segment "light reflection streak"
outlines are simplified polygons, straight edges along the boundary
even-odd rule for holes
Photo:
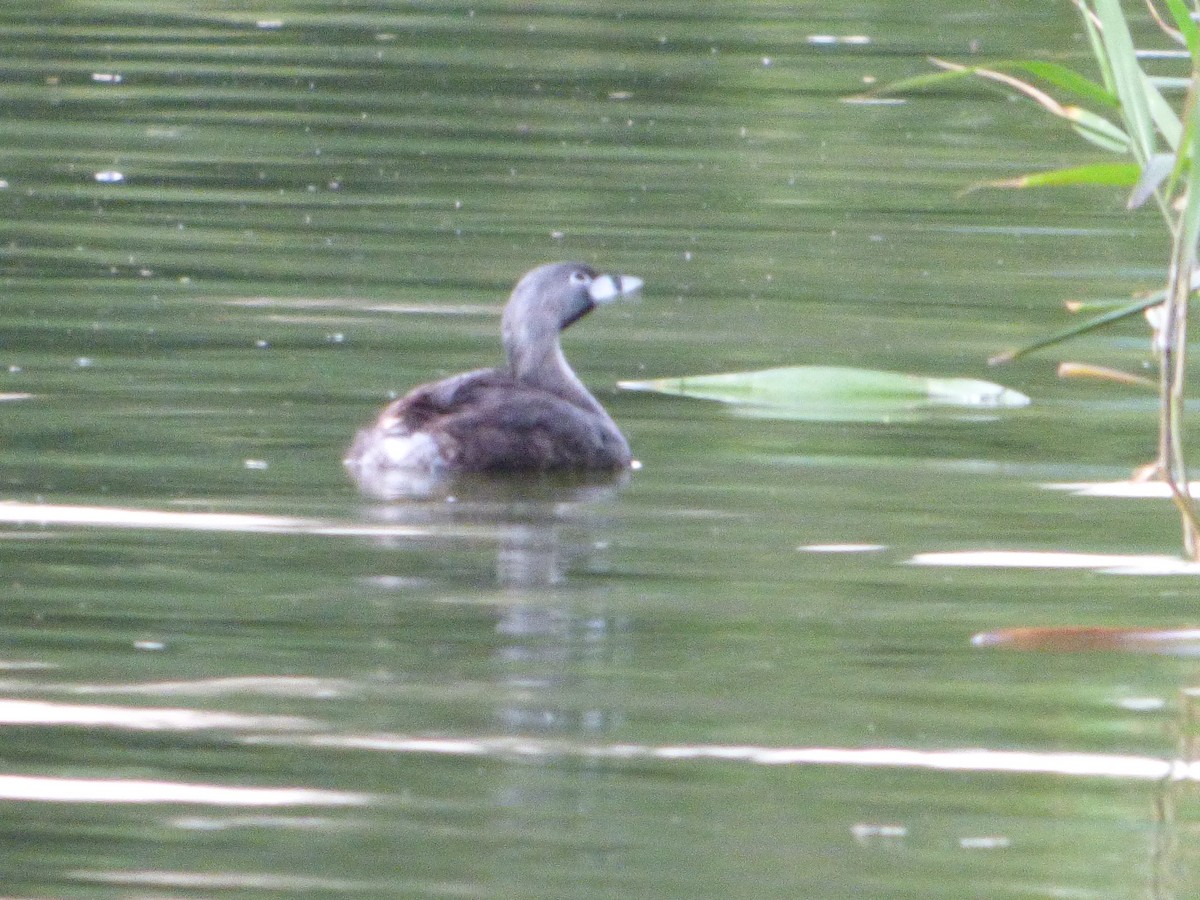
[[[1045,489],[1064,491],[1079,496],[1138,499],[1171,499],[1170,487],[1164,481],[1116,481],[1114,482],[1079,482],[1045,483],[1040,486]],[[1190,482],[1190,489],[1193,495],[1200,495],[1200,482]]]
[[[1200,564],[1165,555],[1112,554],[1014,550],[967,550],[963,551],[929,552],[916,554],[908,562],[913,565],[976,568],[1011,568],[1071,570],[1088,569],[1108,574],[1137,575],[1200,575]]]
[[[367,525],[294,517],[247,514],[195,512],[92,506],[25,503],[0,501],[0,523],[38,527],[71,525],[97,527],[176,530],[207,532],[295,534],[362,537],[426,537],[441,533],[436,528],[399,524]],[[454,527],[454,534],[492,534],[482,528],[461,526]]]
[[[211,784],[192,784],[151,780],[64,778],[12,774],[0,776],[0,800],[10,801],[127,804],[167,803],[230,807],[337,806],[358,806],[367,804],[372,799],[365,794],[307,788],[281,787],[275,788],[253,787],[234,787]]]
[[[649,745],[627,744],[597,745],[526,738],[420,738],[395,735],[355,736],[323,735],[297,738],[247,737],[244,744],[302,744],[309,747],[367,750],[388,753],[510,758],[574,757],[590,760],[635,761],[716,761],[772,766],[820,765],[1009,774],[1032,774],[1113,778],[1137,781],[1200,781],[1200,763],[1143,756],[1074,752],[1009,751],[978,748],[927,750],[905,748],[769,747],[750,745]]]
[[[477,304],[385,303],[348,298],[283,298],[255,297],[225,301],[226,305],[248,308],[298,310],[321,310],[332,309],[341,312],[347,311],[438,316],[499,316],[503,308],[499,305]],[[268,320],[291,320],[291,316],[267,315]],[[301,321],[311,321],[326,324],[328,319],[311,317]]]
[[[107,872],[88,870],[77,870],[67,874],[74,880],[98,884],[208,890],[236,890],[240,889],[280,891],[342,893],[380,890],[384,885],[336,879],[280,875],[272,873],[200,873],[153,870]]]
[[[0,725],[105,727],[138,730],[191,731],[201,729],[261,729],[290,731],[309,730],[319,726],[317,722],[302,717],[278,715],[255,715],[174,708],[141,708],[100,705],[66,704],[27,700],[0,699]]]
[[[290,675],[264,675],[260,676],[232,676],[174,681],[116,684],[82,684],[71,689],[71,693],[78,695],[112,695],[186,696],[219,697],[252,694],[259,696],[294,697],[325,700],[352,696],[362,693],[359,685],[352,680]]]

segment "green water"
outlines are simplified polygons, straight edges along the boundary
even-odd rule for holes
[[[1186,655],[1009,652],[971,646],[978,631],[1053,625],[1173,627],[1196,623],[1190,576],[1123,576],[1094,571],[912,566],[917,553],[988,549],[1176,554],[1179,523],[1166,501],[1085,498],[1041,488],[1044,482],[1122,479],[1154,454],[1155,398],[1130,388],[1055,380],[1053,353],[988,371],[987,355],[1065,324],[1063,298],[1120,296],[1155,283],[1165,251],[1153,212],[1130,215],[1105,191],[958,194],[966,183],[1095,158],[1087,147],[1006,95],[967,85],[891,107],[842,102],[865,84],[927,71],[924,58],[1086,53],[1070,4],[395,2],[10,2],[0,18],[0,392],[31,395],[0,404],[3,498],[73,513],[0,525],[0,883],[10,896],[693,897],[1191,897],[1197,884],[1193,780],[1117,771],[1121,756],[1161,763],[1191,758],[1181,739],[1197,664]],[[350,437],[392,395],[422,381],[497,361],[500,305],[519,274],[537,263],[573,257],[647,280],[642,302],[604,308],[567,334],[566,354],[622,427],[642,465],[627,485],[586,497],[546,491],[385,506],[356,495],[339,462]],[[802,422],[739,418],[717,403],[618,391],[617,381],[806,363],[1000,380],[1034,398],[1029,408],[893,422]],[[1069,357],[1138,371],[1149,359],[1146,331],[1133,323],[1070,346]],[[176,519],[85,524],[111,508],[180,514]],[[1024,772],[986,754],[956,766],[946,752],[1028,753]],[[1080,775],[1057,754],[1086,754],[1114,771]],[[857,552],[811,552],[826,544],[872,545]],[[915,752],[871,762],[863,750]]]

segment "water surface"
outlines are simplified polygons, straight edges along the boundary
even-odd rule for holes
[[[19,896],[787,896],[1190,896],[1195,883],[1189,712],[1196,661],[1186,653],[1056,653],[972,646],[976,632],[1056,625],[1167,628],[1196,624],[1191,576],[1122,576],[1093,570],[915,566],[919,554],[984,549],[1158,555],[1177,552],[1176,517],[1166,502],[1077,496],[1042,484],[1121,479],[1154,454],[1154,398],[1129,388],[1055,381],[1051,355],[988,372],[987,355],[1063,324],[1063,298],[1123,295],[1156,282],[1164,245],[1151,213],[1130,215],[1106,192],[958,194],[966,183],[1091,159],[1090,150],[1006,95],[970,85],[888,106],[841,102],[869,82],[924,72],[924,58],[1084,53],[1070,5],[834,4],[556,3],[11,3],[2,14],[0,391],[31,396],[2,403],[4,499],[0,552],[5,599],[0,616],[0,786],[5,890]],[[356,495],[339,462],[352,434],[393,394],[421,381],[496,361],[500,305],[517,276],[539,262],[572,257],[646,278],[643,301],[600,310],[567,335],[567,354],[626,432],[642,465],[626,486],[583,496],[540,485],[428,503],[381,504]],[[720,404],[617,391],[617,381],[800,364],[850,365],[931,375],[996,378],[1034,398],[1029,408],[878,423],[742,419]],[[1135,323],[1071,346],[1072,357],[1137,370],[1149,361],[1146,336]]]

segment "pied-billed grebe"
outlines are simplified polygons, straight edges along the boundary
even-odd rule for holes
[[[360,431],[344,460],[354,479],[366,490],[394,495],[425,492],[435,483],[455,474],[570,471],[593,472],[622,470],[631,464],[630,446],[609,415],[570,368],[561,350],[560,332],[601,304],[637,292],[643,281],[633,276],[602,274],[582,263],[557,263],[537,267],[519,279],[502,316],[502,337],[507,360],[506,367],[471,371],[418,387],[386,407],[373,425]]]

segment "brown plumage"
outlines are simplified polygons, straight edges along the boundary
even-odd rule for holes
[[[560,332],[599,305],[640,289],[640,278],[603,275],[581,263],[563,263],[541,266],[526,274],[517,284],[503,313],[502,332],[507,361],[506,367],[472,371],[418,387],[385,408],[374,425],[359,432],[345,460],[353,476],[366,490],[383,478],[390,484],[384,494],[423,493],[436,481],[458,473],[489,473],[575,471],[615,471],[630,466],[630,447],[612,419],[572,371],[561,351]]]

